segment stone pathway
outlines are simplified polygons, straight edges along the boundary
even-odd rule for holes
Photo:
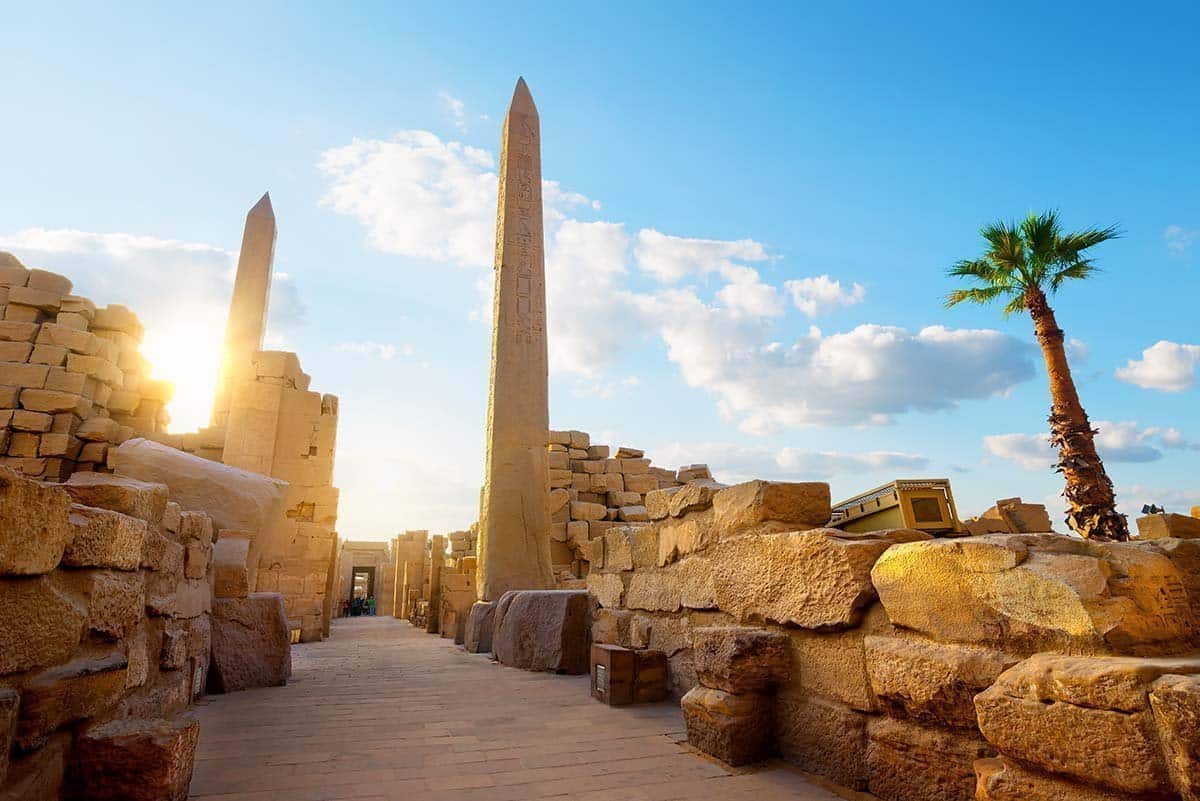
[[[546,798],[618,801],[645,801],[666,799],[836,801],[837,797],[784,766],[772,765],[749,771],[731,771],[688,748],[677,703],[610,708],[589,698],[587,678],[536,674],[499,666],[483,656],[467,654],[448,640],[418,631],[403,621],[379,617],[338,620],[330,640],[295,647],[293,679],[287,686],[209,697],[196,710],[202,730],[190,798],[200,801],[469,801],[514,801]]]

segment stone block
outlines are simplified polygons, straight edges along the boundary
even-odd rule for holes
[[[23,388],[40,388],[44,387],[50,366],[41,364],[31,364],[12,362],[0,362],[0,385]]]
[[[640,505],[626,506],[618,508],[618,520],[625,522],[649,522],[649,518],[645,507]]]
[[[66,348],[73,353],[88,356],[93,356],[99,351],[101,340],[93,334],[86,331],[80,331],[73,328],[52,323],[46,323],[41,326],[36,340],[37,344],[54,346]]]
[[[16,740],[19,747],[29,750],[41,747],[55,730],[66,724],[97,716],[117,704],[126,687],[127,658],[124,654],[116,653],[104,657],[82,658],[42,671],[30,679],[22,689]]]
[[[802,529],[824,526],[831,516],[831,504],[828,484],[816,482],[801,483],[785,482],[751,481],[721,490],[713,499],[717,526],[724,536],[730,533],[752,528],[767,523],[779,523]]]
[[[185,561],[184,574],[187,579],[203,579],[207,574],[211,559],[214,546],[209,542],[205,542],[195,539],[190,539],[185,547]]]
[[[0,341],[0,361],[20,363],[28,361],[34,346],[29,342]]]
[[[958,734],[884,717],[868,720],[867,770],[869,791],[883,801],[948,801],[952,799],[965,801],[974,797],[975,783],[974,764],[976,760],[994,755],[994,751],[984,742],[967,734]]]
[[[76,799],[91,801],[185,801],[193,772],[195,752],[199,737],[199,722],[183,718],[168,719],[131,719],[117,720],[84,729],[71,755],[65,797],[69,801]]]
[[[1171,787],[1148,696],[1149,686],[1164,675],[1200,674],[1200,658],[1074,657],[1039,653],[1003,673],[993,685],[975,698],[979,727],[985,738],[1004,754],[1041,769],[1132,793],[1162,793]]]
[[[88,623],[88,611],[84,602],[45,576],[0,579],[0,619],[6,622],[0,629],[0,675],[25,671],[64,661],[78,645]]]
[[[1011,760],[1001,757],[980,759],[975,762],[976,784],[976,794],[972,797],[978,801],[1130,801],[1128,794],[1110,791],[1070,781],[1064,778],[1041,773],[1025,767]]]
[[[781,758],[805,771],[821,775],[844,787],[861,791],[867,788],[867,715],[836,702],[813,696],[780,698],[775,706],[777,742]]]
[[[588,673],[588,647],[590,615],[587,591],[577,590],[538,590],[513,593],[502,616],[496,622],[493,634],[493,645],[497,659],[502,664],[529,670],[573,674]]]
[[[1169,775],[1175,790],[1180,793],[1185,801],[1195,801],[1200,798],[1200,675],[1167,675],[1154,681],[1150,687],[1149,700],[1162,746]]]
[[[1188,515],[1162,513],[1137,517],[1138,540],[1152,540],[1168,538],[1193,539],[1200,539],[1200,519]]]
[[[246,598],[250,591],[250,580],[247,562],[250,548],[250,538],[243,536],[237,536],[236,532],[223,531],[214,546],[213,557],[214,594],[216,598]]]
[[[640,494],[645,494],[658,489],[658,481],[652,474],[632,474],[624,476],[620,487],[615,488],[631,492],[636,492]],[[621,475],[619,474],[606,474],[609,475]]]
[[[496,602],[478,601],[472,605],[468,614],[464,632],[463,646],[469,653],[488,653],[492,651],[493,629],[495,617]]]
[[[690,514],[686,519],[672,520],[659,524],[657,563],[661,566],[665,566],[681,558],[706,548],[715,543],[718,539],[716,530],[713,526],[713,516],[711,512]]]
[[[21,758],[14,757],[9,769],[7,783],[0,785],[0,801],[59,801],[66,771],[67,757],[73,739],[70,731],[60,731],[50,737],[42,748]]]
[[[76,473],[62,486],[78,504],[116,511],[152,523],[158,523],[163,513],[167,500],[168,489],[164,484],[141,481],[126,476],[98,473]]]
[[[212,660],[209,678],[209,690],[220,693],[231,692],[258,687],[285,685],[291,673],[290,634],[284,608],[283,596],[277,593],[251,593],[247,598],[218,598],[213,603],[211,623]]]
[[[114,511],[77,504],[71,504],[70,523],[73,533],[72,543],[64,550],[63,563],[73,567],[100,567],[131,571],[137,569],[141,562],[147,525],[144,520]]]
[[[681,487],[672,488],[673,492],[667,497],[668,515],[674,517],[682,517],[690,513],[703,510],[712,506],[715,494],[726,486],[708,479],[699,479]]]
[[[145,596],[145,578],[143,573],[98,569],[64,571],[55,575],[54,580],[74,597],[83,599],[86,605],[88,618],[87,623],[88,629],[107,639],[122,639],[130,635],[144,616]]]
[[[32,349],[28,360],[32,363],[49,365],[53,371],[61,369],[66,362],[69,352],[66,348],[57,345],[41,344],[35,344]],[[78,375],[78,379],[86,383],[86,376]],[[46,389],[54,389],[47,385]],[[49,373],[47,382],[49,385]]]
[[[0,788],[4,787],[5,781],[8,771],[10,756],[18,718],[19,704],[19,694],[15,689],[8,687],[0,687]]]
[[[151,529],[147,533],[144,543],[141,560],[141,566],[149,570],[166,573],[176,579],[181,579],[185,554],[184,547],[155,530]]]
[[[62,294],[50,290],[33,288],[29,286],[23,287],[12,287],[9,291],[9,303],[32,307],[47,313],[57,313],[62,299]]]
[[[4,341],[21,342],[32,342],[39,330],[39,325],[31,322],[5,321],[0,320],[0,340]]]
[[[1196,610],[1190,605],[1186,577],[1156,543],[1100,543],[1058,535],[997,535],[908,543],[891,548],[878,560],[870,576],[892,621],[938,641],[997,645],[1015,653],[1048,650],[1081,652],[1168,653],[1194,650],[1198,629]]]
[[[673,496],[681,491],[682,487],[669,487],[661,489],[656,489],[645,494],[645,504],[649,518],[654,521],[664,519],[670,515],[670,504]]]
[[[695,748],[732,766],[738,766],[764,760],[773,754],[774,747],[774,712],[770,696],[758,694],[737,695],[720,690],[697,686],[690,690],[680,701],[686,726],[688,741]]]
[[[711,479],[712,475],[707,465],[703,464],[692,464],[694,465],[681,466],[676,472],[675,478],[681,484],[685,484],[700,479]]]
[[[912,637],[887,637],[869,636],[864,640],[867,671],[878,707],[893,717],[909,719],[922,724],[969,731],[975,731],[977,724],[974,697],[992,685],[1000,674],[1018,662],[1020,658],[983,647],[936,643]]]
[[[596,598],[601,607],[611,609],[621,607],[625,588],[620,574],[591,570],[586,578],[587,591]]]
[[[754,628],[721,626],[692,629],[694,658],[698,678],[704,686],[738,694],[772,692],[778,685],[788,682],[790,675],[790,657],[787,638],[784,634]]]
[[[72,283],[70,279],[62,275],[42,269],[34,268],[29,270],[26,286],[31,289],[44,291],[59,296],[60,303],[63,296],[70,295],[72,288]]]
[[[55,568],[61,560],[64,550],[71,540],[72,530],[69,521],[70,499],[61,489],[40,484],[6,467],[0,467],[0,575],[31,575],[45,573]]]
[[[634,614],[630,610],[601,607],[593,612],[593,620],[591,633],[593,642],[606,644],[628,646],[630,640],[629,636],[630,624]]]

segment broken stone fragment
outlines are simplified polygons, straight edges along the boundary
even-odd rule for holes
[[[237,536],[238,532],[223,531],[215,544],[212,557],[214,580],[214,593],[216,598],[243,598],[248,596],[250,591],[249,571],[247,565],[250,549],[250,538],[245,536]]]
[[[720,690],[697,686],[682,697],[681,704],[689,743],[695,748],[732,766],[738,766],[764,760],[772,754],[774,718],[771,697],[759,694],[737,695]]]
[[[161,518],[166,506],[168,490],[166,485],[146,482],[124,476],[100,473],[74,473],[63,487],[77,503],[123,513],[151,523],[157,523]]]
[[[199,736],[199,722],[176,717],[172,719],[124,719],[84,728],[71,755],[65,797],[69,801],[185,801],[194,766],[194,758]]]
[[[780,633],[745,627],[702,627],[693,629],[694,664],[700,681],[704,686],[733,693],[771,692],[777,686],[788,681],[790,674],[790,657],[787,637]]]
[[[130,571],[138,569],[141,559],[148,525],[144,520],[109,510],[73,504],[70,513],[70,523],[73,530],[73,539],[63,554],[63,563],[73,567],[104,567]]]
[[[73,534],[69,521],[70,499],[61,489],[44,485],[23,476],[7,467],[0,467],[0,575],[34,575],[48,572],[58,565]]]

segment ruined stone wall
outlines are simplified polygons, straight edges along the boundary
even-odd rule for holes
[[[691,480],[712,479],[707,465],[690,465],[674,470],[655,467],[640,449],[591,444],[591,435],[580,431],[550,431],[548,440],[550,529],[552,560],[560,586],[566,581],[587,576],[587,544],[617,525],[640,525],[648,522],[645,503],[647,492],[674,487]]]
[[[148,436],[164,431],[168,420],[165,405],[174,391],[169,383],[149,379],[149,364],[139,351],[143,330],[137,316],[124,306],[112,305],[98,308],[89,299],[71,294],[72,282],[64,276],[38,269],[27,269],[9,253],[0,253],[0,377],[0,463],[32,477],[60,482],[76,471],[106,470],[108,449],[134,436]]]
[[[647,494],[646,506],[652,525],[635,528],[615,526],[590,543],[588,588],[596,603],[593,641],[666,653],[693,744],[731,763],[753,761],[777,753],[792,764],[887,801],[1030,801],[1200,797],[1200,540],[1172,538],[1107,545],[1054,534],[1004,534],[939,540],[909,529],[856,534],[820,527],[830,515],[827,485],[753,482],[723,489],[696,484]]]
[[[273,549],[261,555],[255,591],[278,592],[284,594],[289,622],[304,643],[321,639],[328,626],[327,610],[340,601],[326,596],[336,566],[331,558],[336,540],[338,491],[333,482],[338,412],[337,396],[309,391],[310,377],[303,372],[296,353],[260,350],[242,371],[231,374],[230,406],[223,426],[204,428],[197,432],[156,437],[162,442],[203,457],[288,482],[287,530]]]
[[[77,473],[63,485],[40,484],[0,467],[0,798],[132,798],[131,781],[142,788],[137,797],[183,797],[189,780],[198,724],[178,716],[204,688],[210,658],[213,527],[209,516],[169,502],[166,487],[103,474]],[[103,786],[89,784],[95,770],[107,773]]]

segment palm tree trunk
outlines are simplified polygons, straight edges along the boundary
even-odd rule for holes
[[[1026,293],[1025,299],[1046,364],[1052,402],[1050,418],[1051,444],[1060,452],[1057,468],[1065,477],[1066,487],[1063,494],[1069,505],[1066,521],[1070,528],[1085,538],[1104,540],[1127,541],[1129,537],[1126,519],[1116,511],[1113,485],[1095,448],[1093,429],[1079,399],[1065,351],[1063,331],[1058,327],[1054,313],[1041,289],[1031,288]]]

